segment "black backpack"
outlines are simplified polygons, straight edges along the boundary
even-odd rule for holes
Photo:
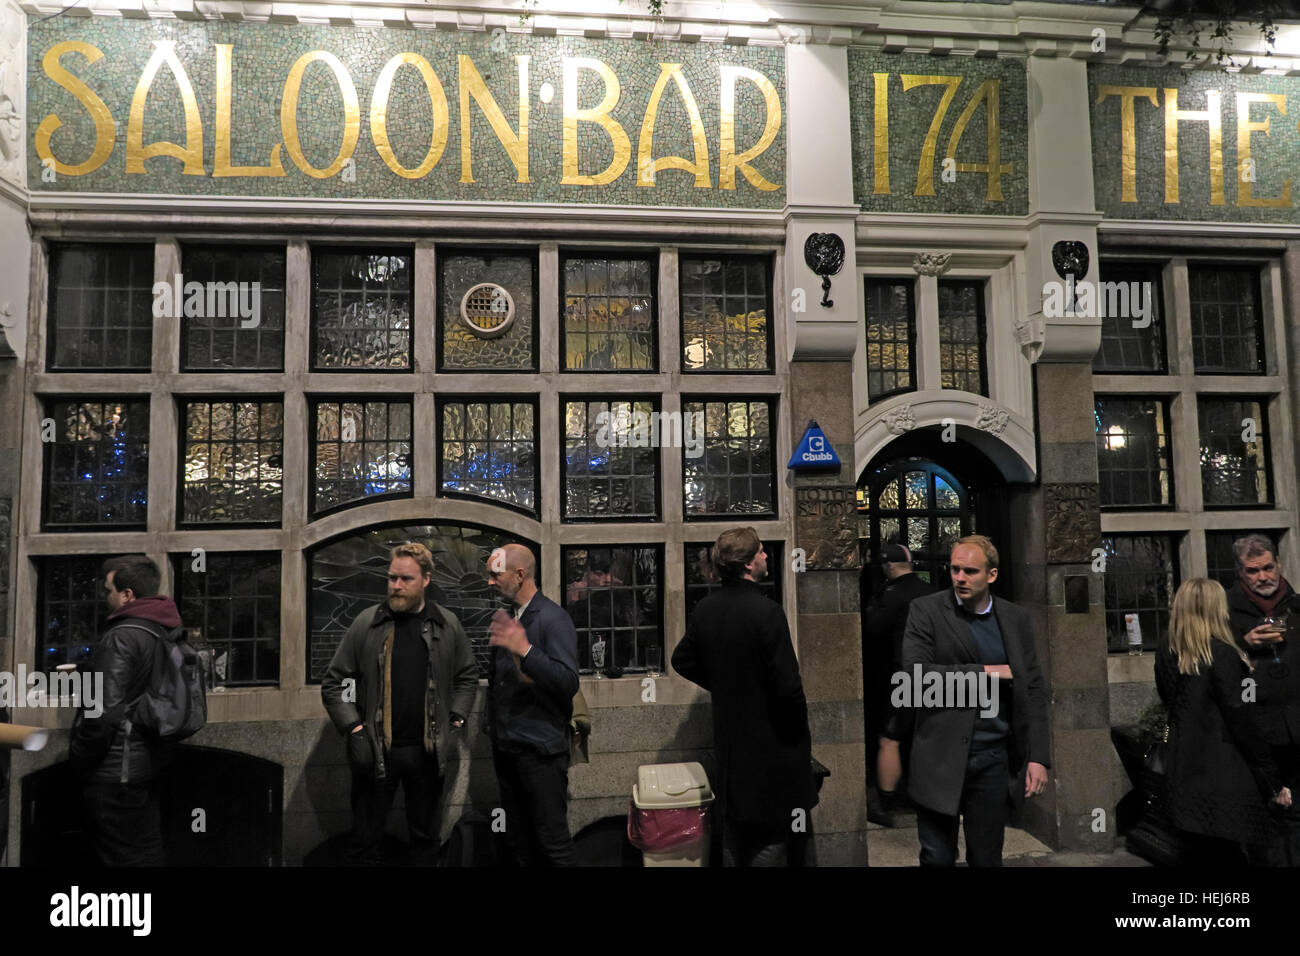
[[[178,627],[165,635],[137,624],[121,624],[117,626],[147,631],[156,638],[152,671],[145,692],[129,707],[129,718],[133,726],[140,728],[147,734],[165,742],[175,742],[187,739],[205,726],[207,718],[205,676],[196,651]]]

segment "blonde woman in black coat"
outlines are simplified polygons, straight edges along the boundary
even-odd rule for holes
[[[1229,624],[1226,594],[1219,583],[1199,577],[1183,583],[1174,597],[1167,643],[1158,652],[1155,665],[1156,687],[1168,713],[1169,731],[1166,765],[1169,814],[1184,843],[1183,863],[1190,865],[1244,866],[1246,845],[1264,845],[1274,841],[1273,823],[1268,810],[1269,802],[1290,807],[1292,793],[1279,782],[1276,764],[1260,732],[1254,710],[1250,664],[1234,642]]]

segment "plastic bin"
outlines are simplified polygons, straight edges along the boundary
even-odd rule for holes
[[[633,788],[627,828],[629,841],[642,851],[644,866],[707,866],[710,834],[708,808],[715,798],[702,764],[693,762],[640,766],[638,770],[638,779]]]

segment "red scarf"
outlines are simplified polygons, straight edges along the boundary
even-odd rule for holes
[[[1248,587],[1243,584],[1242,588],[1246,596],[1261,612],[1264,617],[1271,617],[1274,610],[1280,602],[1291,594],[1291,587],[1284,577],[1280,577],[1278,587],[1271,598],[1264,598],[1256,594]]]

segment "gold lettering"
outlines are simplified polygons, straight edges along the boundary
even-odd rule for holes
[[[677,169],[695,173],[694,188],[711,188],[707,140],[698,105],[682,73],[682,63],[661,63],[661,72],[652,91],[643,121],[638,147],[637,186],[654,186],[654,173],[661,169]],[[651,159],[654,130],[662,94],[670,78],[675,81],[687,111],[691,128],[695,161],[691,163],[683,157],[669,156],[655,160]]]
[[[232,177],[281,177],[286,175],[280,159],[281,143],[274,144],[269,166],[231,166],[232,60],[233,44],[216,44],[216,131],[213,178]]]
[[[110,111],[102,99],[81,80],[62,67],[58,60],[66,53],[77,53],[84,57],[88,65],[103,59],[103,51],[90,44],[78,41],[66,41],[53,45],[43,57],[42,65],[46,75],[73,95],[90,114],[95,129],[95,142],[90,157],[80,164],[72,165],[64,164],[53,156],[50,147],[52,135],[64,124],[56,113],[49,114],[40,123],[35,134],[35,149],[42,163],[50,162],[57,174],[72,176],[86,175],[100,168],[110,156],[114,146],[116,127]]]
[[[288,154],[301,171],[314,178],[320,179],[329,178],[337,174],[353,154],[359,138],[360,126],[360,108],[358,94],[349,73],[336,56],[329,52],[317,50],[303,54],[294,64],[289,73],[283,90],[280,116],[282,135]],[[303,153],[297,126],[297,107],[306,68],[315,61],[323,62],[333,71],[344,103],[344,126],[342,142],[334,161],[322,170],[312,166]]]
[[[1140,96],[1149,99],[1151,105],[1158,107],[1157,92],[1155,88],[1130,86],[1100,85],[1096,103],[1100,104],[1112,95],[1121,97],[1122,192],[1121,202],[1137,202],[1136,175],[1135,99]]]
[[[529,99],[528,72],[530,57],[526,55],[516,55],[519,83],[519,133],[512,131],[504,115],[469,56],[462,54],[458,56],[459,74],[460,138],[462,173],[460,183],[473,183],[470,137],[470,96],[476,101],[517,170],[517,183],[529,183],[529,154],[528,145]]]
[[[782,118],[780,100],[770,80],[756,70],[737,66],[721,66],[722,81],[720,99],[720,188],[734,190],[737,168],[752,186],[763,191],[774,191],[781,188],[765,178],[750,164],[772,144],[779,130]],[[738,78],[748,79],[758,87],[764,98],[766,113],[765,127],[757,143],[749,149],[739,154],[735,152],[735,87]]]
[[[377,80],[370,109],[370,129],[377,151],[387,166],[396,174],[406,179],[418,179],[428,174],[436,165],[443,153],[449,133],[449,111],[444,89],[429,62],[418,54],[407,52],[394,56],[386,63]],[[422,76],[429,96],[432,113],[432,131],[430,148],[420,165],[414,169],[408,169],[399,163],[391,147],[387,129],[387,109],[393,81],[398,69],[404,64],[413,65]]]
[[[889,73],[874,73],[874,194],[890,195],[888,100],[888,85]]]
[[[613,181],[623,173],[630,159],[630,140],[622,126],[609,115],[618,102],[621,92],[619,80],[611,68],[598,59],[581,57],[563,57],[563,143],[562,150],[563,168],[562,185],[603,185]],[[578,122],[592,122],[604,129],[611,140],[613,156],[607,168],[596,175],[583,175],[579,173]],[[593,109],[579,109],[579,69],[593,70],[601,77],[604,87],[604,95],[599,105]]]
[[[918,164],[917,183],[913,196],[934,196],[934,163],[940,129],[962,78],[957,76],[901,74],[904,93],[919,86],[940,85],[946,88],[941,98],[928,130]]]
[[[195,94],[187,74],[175,51],[175,40],[155,40],[155,50],[143,72],[132,99],[128,123],[125,173],[130,174],[145,174],[144,160],[160,156],[169,156],[183,161],[182,175],[204,175],[203,158],[203,129]],[[169,67],[180,91],[185,115],[186,147],[164,141],[155,142],[146,147],[142,143],[144,117],[147,97],[156,74],[164,63]]]
[[[1251,93],[1239,92],[1235,95],[1237,99],[1237,118],[1238,206],[1263,207],[1291,207],[1291,178],[1286,179],[1281,196],[1273,198],[1254,197],[1252,193],[1253,181],[1245,179],[1241,174],[1241,165],[1252,160],[1251,143],[1251,133],[1257,131],[1269,136],[1270,118],[1253,122],[1249,119],[1251,103],[1273,103],[1282,115],[1286,115],[1286,94]]]
[[[1178,109],[1178,90],[1174,88],[1165,88],[1165,204],[1175,204],[1179,202],[1179,171],[1178,122],[1183,121],[1194,121],[1207,122],[1209,134],[1211,205],[1224,205],[1222,134],[1220,90],[1206,90],[1207,109],[1203,111]]]
[[[1000,163],[1000,79],[988,79],[981,84],[959,117],[948,142],[947,156],[955,158],[960,141],[975,110],[981,102],[986,102],[986,163],[956,163],[956,171],[987,173],[986,201],[1002,201],[1001,176],[1013,173],[1013,165]]]

